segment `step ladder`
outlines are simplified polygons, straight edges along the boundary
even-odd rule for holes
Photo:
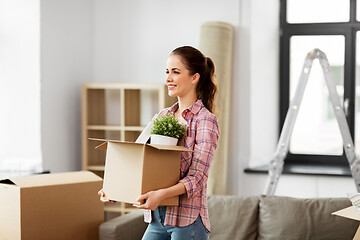
[[[358,192],[360,192],[360,159],[356,156],[353,142],[344,112],[338,96],[329,63],[325,54],[325,53],[318,49],[314,49],[307,54],[298,83],[294,97],[290,103],[283,126],[274,156],[270,162],[269,166],[268,177],[263,195],[274,195],[279,178],[282,172],[285,158],[289,150],[289,143],[299,109],[310,72],[314,59],[318,59],[322,68],[332,105],[340,130],[343,141],[343,145],[346,157],[349,163],[352,175]]]

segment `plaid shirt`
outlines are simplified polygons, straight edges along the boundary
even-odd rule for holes
[[[189,225],[195,221],[199,214],[205,227],[210,231],[210,224],[207,205],[207,182],[210,165],[213,159],[219,136],[219,130],[216,116],[205,108],[201,100],[199,100],[182,112],[182,117],[187,121],[187,129],[182,144],[186,148],[194,150],[194,152],[182,152],[181,157],[180,170],[181,168],[180,180],[185,186],[187,193],[179,196],[179,206],[167,206],[165,221],[165,225],[181,227]],[[170,112],[174,113],[178,108],[178,102],[171,107],[162,110],[159,114],[164,115]]]

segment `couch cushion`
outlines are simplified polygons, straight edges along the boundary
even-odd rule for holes
[[[331,213],[351,205],[351,202],[345,198],[324,198],[304,199],[285,197],[271,196],[261,196],[259,206],[260,206],[259,213],[258,239],[274,240],[283,239],[322,239],[327,240],[336,239],[352,239],[359,224],[358,222],[336,216],[332,216]]]
[[[134,240],[141,239],[146,229],[148,224],[144,222],[143,210],[137,210],[125,215],[120,216],[105,222],[100,225],[99,230],[99,239],[102,240]]]
[[[257,224],[259,197],[220,196],[212,195],[208,197],[208,205],[211,228],[210,239],[213,240],[222,240],[233,239],[242,240],[240,239],[249,240],[256,239],[257,231]]]

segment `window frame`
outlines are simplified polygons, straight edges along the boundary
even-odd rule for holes
[[[280,93],[279,104],[279,136],[283,125],[289,105],[290,85],[290,40],[292,36],[321,35],[343,35],[345,39],[344,79],[344,99],[348,98],[349,102],[348,115],[346,116],[352,138],[354,139],[355,125],[355,111],[356,89],[356,34],[360,29],[360,22],[356,20],[356,0],[350,0],[350,15],[349,22],[323,23],[287,23],[287,0],[280,0],[280,63],[279,67],[280,79],[279,89]],[[342,155],[324,155],[302,154],[294,154],[289,151],[284,162],[285,166],[291,164],[300,164],[310,166],[338,166],[341,168],[350,168],[344,150]]]

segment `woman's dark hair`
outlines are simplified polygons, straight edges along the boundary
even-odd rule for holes
[[[172,51],[171,55],[176,55],[181,56],[184,63],[191,75],[198,73],[200,77],[196,87],[196,94],[198,99],[201,99],[204,105],[210,112],[214,113],[216,108],[215,101],[216,96],[217,92],[217,86],[215,76],[215,67],[214,63],[211,58],[205,56],[197,49],[193,47],[189,46],[183,46],[176,49]]]

